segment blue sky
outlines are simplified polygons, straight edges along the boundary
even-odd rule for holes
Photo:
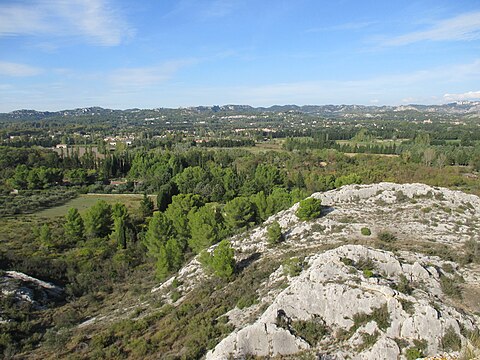
[[[369,105],[421,103],[431,104],[480,99],[480,2],[476,0],[427,1],[291,0],[162,0],[140,1],[88,0],[0,0],[0,111],[6,112],[19,109],[55,110],[91,106],[99,106],[119,109],[234,104],[265,106],[276,104],[362,104]]]

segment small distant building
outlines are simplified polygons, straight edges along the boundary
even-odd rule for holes
[[[67,149],[67,144],[57,144],[56,147],[58,149]]]
[[[127,181],[125,180],[112,180],[110,183],[110,185],[114,186],[118,186],[127,184]]]

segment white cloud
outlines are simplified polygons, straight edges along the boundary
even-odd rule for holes
[[[471,91],[467,92],[458,94],[445,94],[443,97],[445,101],[455,101],[476,100],[480,100],[480,91]]]
[[[26,77],[38,75],[42,72],[42,69],[28,65],[24,64],[10,62],[6,62],[0,61],[0,75],[16,77]]]
[[[116,70],[111,73],[109,77],[110,82],[115,86],[126,88],[143,88],[164,82],[168,80],[180,69],[197,61],[195,60],[173,60],[157,66],[146,67],[126,68]]]
[[[39,35],[70,36],[79,36],[94,44],[104,46],[115,46],[133,35],[133,29],[125,22],[120,14],[105,0],[51,0],[47,1],[37,0],[29,3],[16,3],[0,5],[0,36]]]
[[[383,42],[383,45],[392,46],[400,46],[422,41],[462,41],[475,40],[480,38],[480,11],[466,13],[449,19],[441,20],[437,22],[427,30],[413,32],[388,39]]]
[[[262,106],[266,105],[292,103],[301,104],[350,103],[366,103],[372,98],[378,100],[378,104],[421,103],[436,103],[441,101],[432,97],[439,89],[451,87],[453,83],[469,80],[480,79],[480,59],[470,63],[445,66],[408,73],[388,74],[369,78],[346,80],[326,80],[252,85],[253,86],[232,86],[232,87],[196,89],[185,98],[199,98],[198,104],[207,103],[209,99],[216,99],[215,103],[243,103]]]

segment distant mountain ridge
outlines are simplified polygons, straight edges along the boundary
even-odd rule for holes
[[[440,105],[428,105],[414,104],[394,106],[352,105],[305,105],[301,106],[292,104],[290,105],[275,105],[268,107],[253,107],[249,105],[236,105],[232,104],[219,106],[201,106],[181,108],[167,108],[141,109],[135,108],[122,110],[108,109],[100,107],[92,107],[72,109],[56,111],[17,110],[7,113],[0,113],[0,119],[5,120],[22,120],[31,121],[42,120],[50,118],[65,117],[118,115],[143,112],[148,112],[183,111],[197,113],[211,112],[216,113],[283,113],[287,112],[311,114],[330,117],[341,116],[348,114],[368,114],[372,115],[390,112],[403,112],[414,111],[424,113],[431,113],[459,115],[480,115],[480,101],[461,101]]]

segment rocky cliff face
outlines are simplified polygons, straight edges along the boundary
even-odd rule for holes
[[[470,335],[480,328],[480,318],[473,313],[480,311],[479,269],[473,265],[458,265],[466,257],[467,245],[479,241],[480,198],[459,192],[417,184],[403,185],[383,183],[367,186],[352,185],[330,192],[314,194],[326,207],[323,216],[311,222],[300,222],[295,215],[296,206],[269,219],[265,225],[233,240],[240,258],[259,253],[263,257],[274,257],[293,249],[300,255],[306,255],[302,272],[297,276],[286,275],[282,266],[270,276],[270,280],[258,286],[259,304],[243,310],[235,309],[228,314],[236,330],[223,340],[207,355],[207,359],[245,358],[250,355],[296,357],[301,353],[335,359],[381,359],[412,358],[443,353],[458,354],[460,349],[468,346]],[[286,235],[286,243],[274,248],[266,244],[266,228],[273,219],[279,221]],[[364,237],[359,230],[367,226],[373,234]],[[282,289],[275,285],[287,278],[287,287]],[[320,250],[319,245],[330,246],[334,249],[326,251]],[[195,273],[199,271],[194,264],[189,269]],[[259,316],[252,321],[252,312]]]
[[[417,184],[380,183],[371,185],[349,185],[336,190],[311,195],[322,200],[324,210],[320,218],[307,222],[299,220],[295,214],[298,205],[273,216],[262,225],[231,239],[238,262],[246,269],[253,264],[270,264],[269,276],[255,285],[257,299],[249,306],[235,307],[222,316],[234,330],[206,355],[207,359],[242,359],[254,356],[293,359],[411,359],[448,353],[453,359],[468,348],[473,359],[480,353],[473,340],[480,330],[480,237],[480,198],[457,191]],[[153,296],[177,306],[193,291],[199,288],[207,276],[195,258],[177,274],[176,295],[172,301],[172,279],[151,290]],[[267,241],[267,228],[274,221],[279,221],[286,241],[272,247]]]
[[[418,343],[424,344],[422,350],[426,354],[434,354],[444,351],[458,350],[467,340],[462,333],[475,330],[480,324],[478,317],[465,314],[442,302],[443,293],[440,280],[442,276],[453,278],[453,274],[442,272],[441,267],[447,263],[425,257],[419,261],[401,261],[392,253],[358,245],[345,245],[321,254],[311,256],[308,260],[306,269],[283,290],[261,316],[253,323],[231,334],[207,355],[207,359],[226,359],[230,355],[241,358],[246,355],[269,356],[294,354],[306,349],[314,348],[316,352],[332,355],[336,359],[356,358],[361,359],[396,359]],[[299,324],[311,324],[312,331],[323,331],[324,335],[315,341],[304,341],[313,335],[305,333]],[[453,336],[457,343],[445,345],[446,336]],[[315,324],[320,324],[319,330],[315,328]],[[367,262],[369,269],[363,268]]]

